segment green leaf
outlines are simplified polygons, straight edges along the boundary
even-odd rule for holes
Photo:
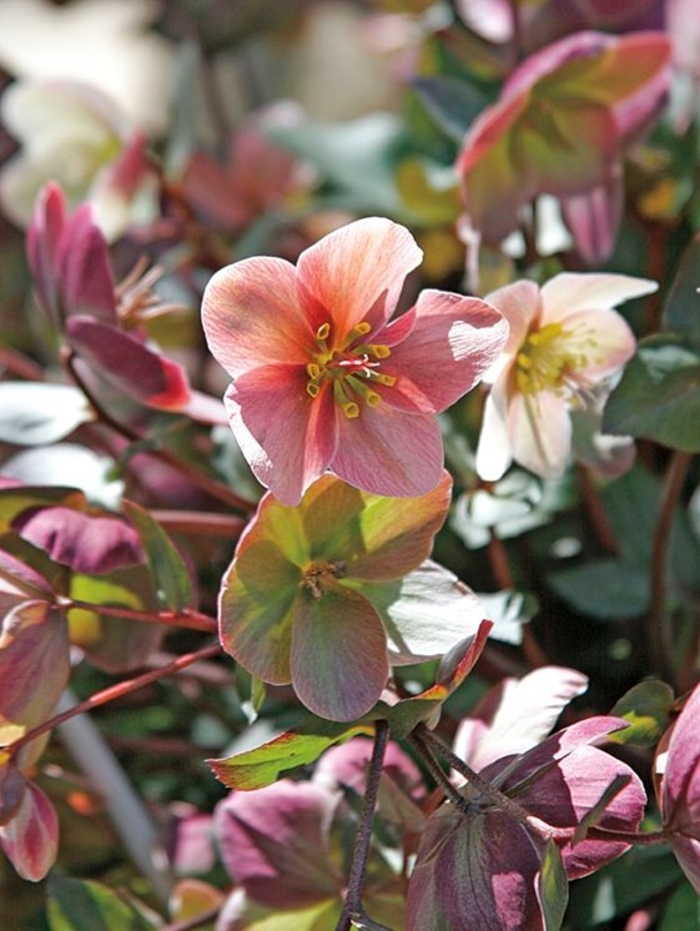
[[[554,841],[550,840],[546,844],[540,877],[540,886],[539,890],[544,921],[545,931],[557,931],[561,928],[568,901],[568,882],[561,855]]]
[[[456,143],[461,144],[467,131],[476,117],[481,113],[487,102],[486,95],[466,81],[447,75],[432,77],[418,77],[412,83],[413,88],[431,116],[448,137]]]
[[[189,576],[181,558],[165,532],[147,511],[132,502],[124,500],[121,505],[126,515],[139,534],[146,556],[149,569],[153,577],[160,599],[171,611],[180,612],[189,604],[191,597],[191,588]]]
[[[556,593],[576,610],[591,617],[604,620],[638,617],[645,612],[649,603],[649,579],[647,571],[641,567],[629,565],[611,558],[591,561],[573,568],[552,573],[549,577],[549,583]]]
[[[50,444],[64,438],[80,425],[92,420],[94,415],[83,393],[73,386],[45,383],[7,381],[0,384],[0,440],[12,444],[29,446]]]
[[[700,452],[700,349],[683,336],[669,333],[656,335],[640,341],[635,357],[628,364],[620,383],[610,396],[604,412],[603,428],[605,432],[643,437],[673,448],[689,452]]]
[[[358,734],[372,735],[375,729],[370,725],[354,725],[348,728],[347,724],[328,721],[310,717],[305,724],[286,732],[258,747],[226,758],[207,760],[217,778],[229,788],[248,790],[262,788],[275,782],[283,772],[298,766],[312,764],[329,747],[345,741]]]
[[[134,931],[151,931],[155,926],[130,904],[106,887],[96,882],[68,878],[52,877],[49,882],[48,895],[48,918],[51,931]]]
[[[651,747],[655,745],[668,725],[670,712],[674,699],[674,692],[668,684],[659,680],[649,680],[637,684],[618,700],[609,714],[629,720],[629,727],[610,735],[609,739],[614,742],[644,747]]]
[[[700,294],[698,290],[700,283],[700,234],[696,234],[684,253],[665,302],[663,320],[664,328],[686,336],[696,344],[700,346]]]
[[[684,883],[669,899],[658,926],[658,931],[700,931],[700,898],[689,883]]]

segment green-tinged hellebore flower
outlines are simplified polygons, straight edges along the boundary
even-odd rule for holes
[[[328,468],[347,482],[376,494],[412,497],[426,493],[437,485],[444,462],[442,439],[436,416],[472,389],[503,347],[508,327],[499,313],[477,298],[430,289],[420,292],[414,307],[392,319],[407,275],[421,263],[422,253],[408,229],[385,218],[373,217],[355,221],[324,237],[301,254],[296,267],[277,257],[252,257],[227,266],[213,276],[203,295],[202,322],[211,353],[233,379],[224,399],[233,432],[257,479],[287,505],[296,505],[309,485]]]
[[[484,614],[476,597],[448,571],[427,560],[434,537],[445,520],[450,500],[451,480],[446,471],[435,490],[415,498],[384,498],[360,491],[328,473],[313,484],[297,507],[284,506],[269,492],[263,497],[256,516],[240,539],[232,564],[223,579],[219,605],[220,635],[223,648],[253,675],[270,684],[292,684],[301,702],[321,717],[343,721],[359,718],[376,704],[387,682],[390,664],[408,664],[439,656],[475,633]]]

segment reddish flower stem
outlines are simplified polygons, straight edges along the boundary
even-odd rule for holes
[[[352,862],[342,914],[336,927],[336,931],[350,931],[353,920],[362,927],[376,931],[387,931],[384,927],[372,921],[365,915],[361,899],[362,886],[371,842],[373,821],[376,805],[383,762],[389,735],[388,722],[379,719],[376,723],[373,751],[369,766],[361,815],[356,836]]]
[[[143,450],[145,454],[154,457],[174,469],[198,487],[244,514],[250,514],[255,508],[255,504],[241,497],[226,485],[191,467],[167,450],[162,448],[156,448]],[[136,431],[112,417],[103,407],[83,380],[75,365],[75,355],[71,347],[65,347],[62,355],[63,363],[70,376],[83,393],[95,411],[101,423],[108,427],[131,443],[142,442],[146,438]]]
[[[167,676],[172,675],[195,663],[220,653],[221,647],[217,643],[191,653],[182,655],[167,665],[111,686],[94,694],[89,698],[77,704],[66,711],[43,722],[3,749],[14,757],[21,748],[66,721],[78,715],[95,709],[100,706],[115,700]]]
[[[99,615],[106,615],[156,624],[175,625],[189,629],[202,631],[208,633],[216,633],[218,629],[217,620],[207,615],[187,609],[179,613],[168,611],[164,611],[156,613],[110,605],[95,604],[77,599],[61,598],[61,606],[67,609],[76,608],[87,610]]]
[[[611,522],[600,497],[599,491],[593,480],[590,470],[586,467],[579,464],[576,471],[580,489],[588,518],[600,546],[605,553],[615,556],[619,554],[619,548]]]

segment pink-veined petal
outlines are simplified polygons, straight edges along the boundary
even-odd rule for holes
[[[543,391],[534,394],[514,394],[508,408],[508,430],[512,445],[513,459],[541,477],[552,479],[560,477],[565,470],[571,449],[571,424],[566,401],[553,392]]]
[[[621,302],[652,293],[658,289],[658,284],[651,280],[613,273],[581,273],[565,272],[557,275],[545,283],[541,290],[542,311],[540,325],[544,326],[552,322],[568,323],[568,317],[580,311],[589,311],[615,307]]]
[[[308,348],[313,345],[313,333],[297,298],[297,281],[295,269],[290,263],[278,258],[255,257],[237,262],[218,271],[207,284],[202,300],[202,323],[210,351],[222,367],[234,378],[249,370],[268,364],[295,363],[303,366],[308,360]]]
[[[333,324],[341,334],[346,334],[373,310],[371,324],[374,329],[382,326],[396,307],[406,276],[421,263],[422,251],[406,228],[387,219],[374,217],[357,220],[329,234],[302,253],[298,260],[297,271],[301,283],[328,313],[328,322]],[[378,300],[385,291],[386,299],[379,305]]]
[[[361,717],[378,701],[389,676],[386,635],[379,616],[368,600],[358,593],[339,585],[315,598],[309,591],[298,600],[293,627],[291,653],[292,682],[299,699],[315,714],[335,721],[349,721]]]
[[[444,458],[441,433],[435,418],[431,415],[409,414],[389,408],[385,403],[373,408],[363,405],[358,419],[338,416],[338,448],[329,466],[339,477],[351,484],[377,495],[407,497],[425,494],[437,486],[441,478]]]
[[[59,827],[56,811],[45,793],[29,781],[17,814],[6,825],[0,826],[0,845],[20,876],[29,881],[37,882],[44,878],[53,864],[57,856]]]
[[[512,462],[513,455],[508,426],[508,387],[509,373],[505,374],[495,383],[484,404],[481,429],[476,454],[476,470],[480,477],[487,481],[496,481],[501,478]]]
[[[434,290],[424,290],[419,297],[414,311],[415,323],[406,339],[393,347],[391,356],[382,367],[383,371],[396,377],[396,386],[382,390],[382,397],[395,408],[418,412],[435,413],[443,411],[474,387],[481,376],[500,354],[508,334],[508,324],[502,315],[482,300]],[[377,342],[383,342],[383,333],[377,335]]]
[[[309,377],[301,366],[271,365],[249,371],[229,387],[225,400],[232,428],[241,449],[257,478],[284,504],[296,505],[309,485],[324,472],[332,460],[337,444],[335,407],[330,390],[325,390],[313,401],[304,390]]]
[[[57,255],[61,234],[65,224],[67,211],[65,198],[62,189],[54,182],[49,182],[41,190],[36,200],[32,217],[27,233],[26,244],[27,257],[39,298],[45,310],[52,318],[55,325],[59,322]]]

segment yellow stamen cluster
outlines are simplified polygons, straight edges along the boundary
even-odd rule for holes
[[[392,351],[386,344],[362,343],[361,339],[371,331],[371,325],[365,321],[357,324],[344,339],[334,346],[332,339],[331,325],[327,322],[319,326],[315,335],[315,347],[312,353],[312,360],[307,363],[306,370],[309,379],[306,385],[306,393],[313,399],[318,398],[325,380],[331,383],[335,401],[349,419],[357,418],[360,414],[360,403],[364,401],[369,407],[375,407],[381,403],[381,396],[371,385],[394,386],[396,378],[378,371],[381,361],[390,357]]]
[[[559,393],[570,389],[574,373],[588,364],[587,354],[581,350],[587,344],[575,338],[558,323],[552,323],[530,333],[516,356],[515,378],[518,390],[524,394],[534,394],[547,390]]]

